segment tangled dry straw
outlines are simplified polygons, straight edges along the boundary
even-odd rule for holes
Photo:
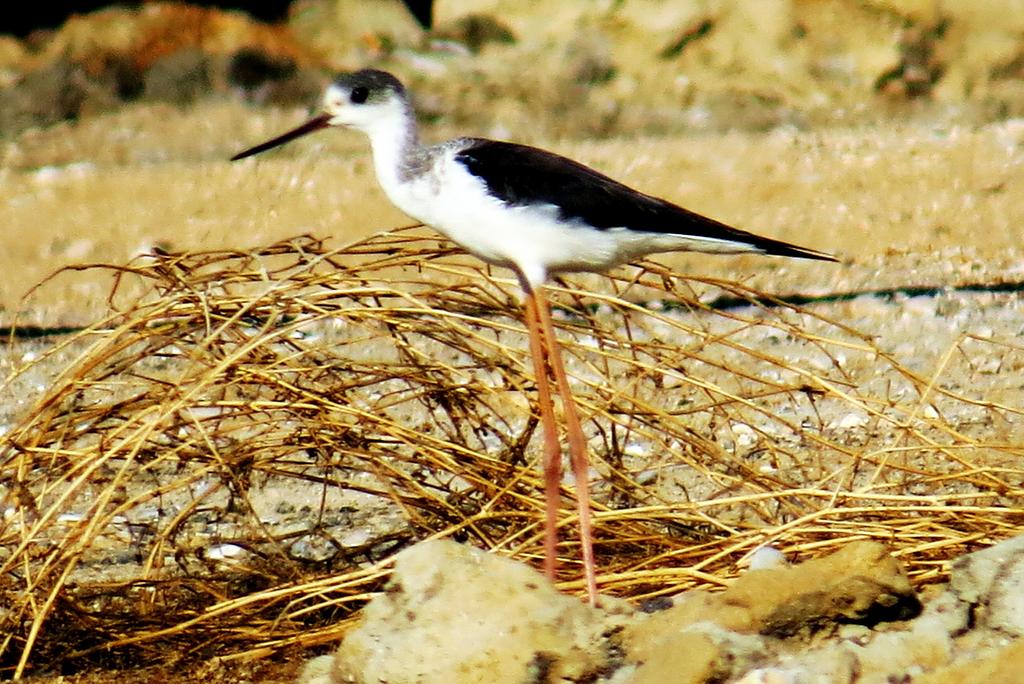
[[[71,358],[44,396],[0,441],[0,664],[9,676],[38,664],[129,656],[161,661],[194,655],[250,656],[337,639],[362,604],[382,586],[392,552],[427,536],[450,536],[532,562],[540,556],[542,497],[536,463],[539,448],[530,365],[515,284],[414,229],[385,234],[334,251],[306,236],[251,252],[163,254],[112,271],[111,315],[64,341],[35,363]],[[586,276],[583,287],[556,286],[552,296],[593,458],[598,559],[603,592],[638,598],[728,581],[758,546],[769,543],[796,560],[868,536],[890,545],[919,584],[943,578],[949,558],[1011,533],[1020,525],[1021,446],[1012,437],[1023,411],[949,389],[940,379],[949,366],[982,354],[1020,355],[1020,347],[964,338],[932,375],[918,375],[875,346],[869,337],[807,309],[789,306],[734,283],[693,279],[649,263],[608,277]],[[581,592],[570,506],[564,507],[563,588]],[[718,295],[746,304],[716,311],[707,304]]]

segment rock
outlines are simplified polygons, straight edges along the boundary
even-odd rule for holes
[[[322,76],[318,70],[299,66],[296,60],[286,55],[275,55],[256,48],[244,48],[227,59],[223,67],[223,79],[228,87],[241,92],[245,99],[255,104],[293,105],[298,104],[307,105],[318,100],[324,85]]]
[[[331,684],[335,681],[332,674],[334,659],[333,655],[325,655],[310,660],[303,668],[298,681],[301,684]]]
[[[833,660],[829,655],[830,650],[838,648],[845,650],[855,663],[850,675],[850,681],[874,682],[907,681],[916,674],[948,663],[952,655],[952,642],[949,634],[929,623],[916,623],[909,631],[876,634],[870,642],[862,646],[852,642],[843,642],[828,649],[823,649],[818,658],[818,662],[824,664]]]
[[[740,679],[741,684],[804,684],[822,682],[834,684],[886,684],[893,682],[916,681],[920,673],[944,667],[950,663],[954,653],[952,633],[962,628],[966,618],[961,604],[948,592],[944,592],[929,603],[923,615],[908,624],[906,629],[880,632],[861,626],[846,625],[836,631],[836,635],[821,645],[795,652],[790,641],[775,650],[783,653],[776,663],[749,671]]]
[[[959,634],[968,629],[971,618],[969,604],[963,602],[950,588],[940,592],[936,591],[936,595],[927,602],[922,615],[912,623],[911,631],[922,630],[927,631],[940,630],[950,636]]]
[[[953,637],[966,629],[968,623],[967,606],[950,591],[932,591],[933,596],[920,617],[903,625],[891,626],[884,632],[857,625],[845,625],[837,630],[834,637],[820,645],[794,651],[791,641],[777,649],[782,655],[777,657],[778,662],[749,671],[739,681],[743,684],[802,684],[827,681],[831,684],[888,684],[892,682],[921,681],[917,678],[924,672],[939,672],[950,664],[957,652]],[[968,679],[941,681],[973,681]]]
[[[335,557],[340,550],[338,544],[332,540],[319,535],[309,534],[301,537],[293,542],[288,548],[288,554],[290,558],[316,563],[322,563]]]
[[[627,659],[638,661],[634,673],[625,680],[630,684],[661,684],[667,682],[674,684],[694,684],[723,681],[751,667],[767,650],[765,640],[757,636],[737,634],[710,622],[700,622],[678,632],[666,632],[648,651],[645,644],[634,643],[634,649],[628,652]]]
[[[772,648],[772,640],[749,636],[746,642],[738,638],[744,634],[778,638],[810,633],[830,623],[855,621],[871,624],[887,619],[902,619],[917,614],[921,606],[899,563],[879,543],[855,542],[827,557],[811,560],[797,566],[781,566],[749,571],[722,593],[694,591],[680,597],[676,606],[624,628],[622,642],[628,658],[642,662],[636,673],[640,682],[672,681],[687,682],[718,681],[739,675]],[[802,664],[801,669],[815,672],[816,681],[847,682],[858,671],[857,656],[853,653],[835,652],[818,664]],[[789,670],[773,668],[751,675],[753,681],[805,681],[787,679]],[[711,640],[705,631],[700,637],[692,632],[697,625],[707,625],[709,620],[732,638]]]
[[[156,59],[144,75],[144,98],[180,105],[188,105],[210,90],[211,84],[209,58],[202,50],[194,48],[184,48],[178,51]]]
[[[282,81],[294,75],[298,69],[294,60],[290,58],[271,55],[256,49],[247,47],[236,52],[230,57],[227,70],[227,76],[229,83],[247,91],[255,90],[269,82]]]
[[[810,632],[833,621],[873,624],[883,620],[904,619],[914,616],[920,611],[920,604],[901,566],[880,544],[865,541],[851,543],[830,556],[811,560],[797,566],[751,570],[722,593],[695,591],[682,596],[674,608],[652,615],[649,620],[626,630],[625,641],[629,643],[651,642],[657,635],[681,630],[690,625],[707,620],[741,633],[783,637],[805,631]]]
[[[824,625],[858,620],[873,624],[881,619],[909,617],[920,605],[899,564],[878,543],[854,542],[831,556],[802,564],[750,571],[722,593],[691,591],[662,612],[646,612],[608,598],[596,609],[561,593],[531,567],[445,540],[422,543],[399,554],[388,590],[366,606],[363,623],[347,636],[334,656],[310,662],[300,681],[304,684],[391,682],[431,683],[609,681],[625,684],[696,684],[739,677],[779,649],[785,637],[809,633]],[[774,667],[757,671],[768,681],[788,681],[786,672],[814,672],[820,681],[849,681],[871,661],[916,658],[938,665],[948,663],[948,624],[940,621],[910,635],[920,646],[909,650],[894,636],[862,648],[872,633],[869,629],[818,658],[796,662],[800,669]]]
[[[1024,640],[1016,640],[1008,645],[993,650],[984,656],[960,662],[914,678],[914,684],[962,684],[972,682],[982,682],[986,684],[1017,684],[1022,681],[1022,673],[1024,673]]]
[[[313,0],[301,4],[301,12],[296,4],[286,25],[281,25],[292,39],[312,54],[320,55],[322,60],[328,64],[367,65],[375,62],[397,46],[417,46],[423,38],[423,29],[401,0],[377,0],[373,3],[362,0]]]
[[[17,83],[0,91],[0,134],[12,134],[29,127],[44,127],[62,121],[76,118],[96,89],[90,85],[88,77],[82,68],[65,60],[58,60],[48,67],[29,73]]]
[[[363,622],[346,637],[333,659],[329,678],[325,678],[323,661],[313,667],[302,682],[415,682],[423,684],[579,681],[594,677],[608,666],[611,655],[603,636],[603,614],[575,598],[563,595],[533,569],[514,561],[448,541],[429,541],[398,554],[388,591],[366,606]]]
[[[788,562],[783,553],[771,546],[762,546],[757,549],[750,555],[749,566],[749,570],[757,570],[781,567],[788,567]]]
[[[1015,636],[1024,636],[1024,536],[1018,536],[988,548],[957,559],[952,565],[950,586],[959,598],[975,608],[975,619],[984,626]]]
[[[516,42],[516,36],[510,27],[499,19],[493,16],[485,14],[468,14],[443,27],[439,27],[434,34],[435,38],[455,41],[465,45],[472,53],[477,53],[489,43],[512,44]]]

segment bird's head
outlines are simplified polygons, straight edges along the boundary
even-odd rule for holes
[[[235,155],[231,160],[234,161],[266,151],[318,130],[335,126],[355,129],[370,134],[376,129],[395,127],[411,115],[405,88],[397,78],[387,72],[371,69],[366,69],[339,76],[325,91],[322,103],[322,113],[296,128],[275,138]]]
[[[370,69],[366,69],[350,74],[339,76],[325,91],[322,108],[330,126],[342,126],[368,132],[384,121],[392,120],[397,117],[403,118],[407,115],[408,105],[405,88],[397,78],[387,72]]]

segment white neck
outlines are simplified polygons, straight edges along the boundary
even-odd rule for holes
[[[416,156],[421,150],[415,118],[410,107],[404,103],[402,107],[384,112],[382,116],[362,128],[370,139],[376,175],[385,192],[394,200],[394,189],[403,181],[403,175],[407,173]]]

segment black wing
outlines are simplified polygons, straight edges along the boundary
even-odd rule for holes
[[[648,232],[673,234],[732,241],[751,246],[767,254],[832,261],[837,259],[824,253],[743,231],[688,210],[656,197],[644,194],[575,161],[534,147],[505,142],[474,139],[470,145],[456,154],[455,159],[483,181],[492,196],[514,206],[543,203],[557,206],[561,220],[578,220],[600,229],[621,227]]]

